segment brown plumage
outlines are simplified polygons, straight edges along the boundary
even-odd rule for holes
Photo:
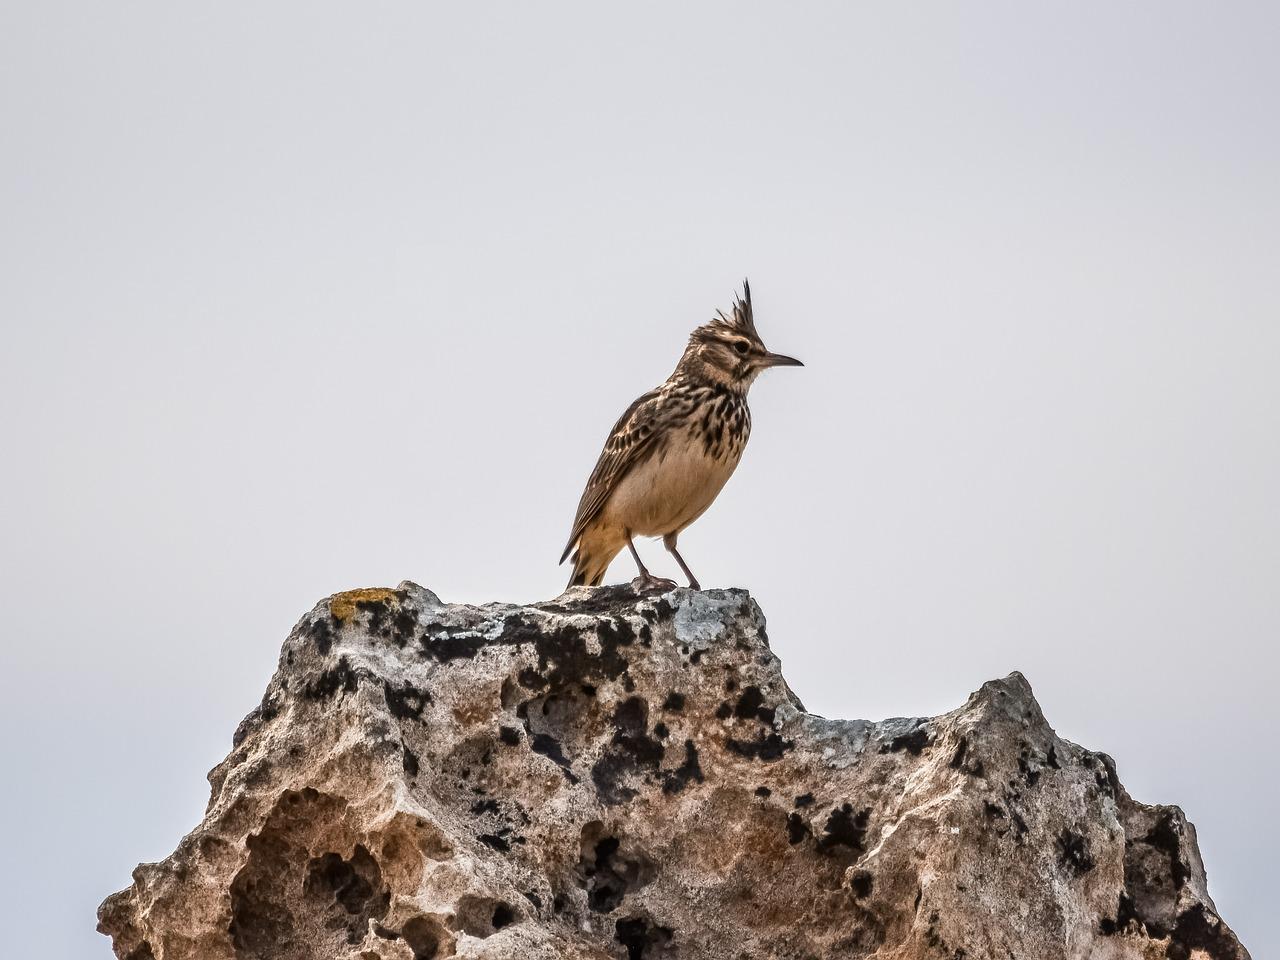
[[[661,537],[695,590],[700,586],[676,548],[678,535],[710,506],[737,465],[750,433],[751,419],[745,396],[757,375],[769,366],[802,365],[797,359],[768,352],[756,331],[749,286],[744,280],[743,295],[735,300],[731,317],[719,312],[710,322],[694,330],[676,369],[662,385],[638,398],[614,425],[583,493],[561,563],[572,553],[574,569],[569,585],[599,586],[611,561],[625,546],[630,548],[641,574],[635,582],[642,587],[671,583],[651,577],[631,543],[635,535]]]

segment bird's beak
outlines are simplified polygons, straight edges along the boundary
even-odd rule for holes
[[[763,367],[786,366],[804,366],[804,364],[799,360],[789,356],[773,353],[766,353],[763,359]]]

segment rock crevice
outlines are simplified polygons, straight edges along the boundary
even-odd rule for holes
[[[950,714],[879,722],[830,720],[807,713],[782,676],[758,607],[744,591],[686,591],[639,597],[627,587],[573,590],[552,602],[530,605],[446,605],[428,590],[406,582],[398,588],[352,591],[321,602],[292,631],[263,700],[239,725],[230,755],[210,773],[211,799],[204,818],[166,861],[137,867],[132,885],[103,902],[98,925],[127,960],[433,960],[437,958],[796,958],[948,958],[1248,960],[1209,897],[1193,828],[1176,807],[1140,805],[1123,789],[1111,759],[1056,737],[1020,674],[989,682]]]

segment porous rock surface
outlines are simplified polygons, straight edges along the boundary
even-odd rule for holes
[[[138,866],[132,886],[106,899],[98,915],[118,957],[130,960],[428,960],[432,958],[771,958],[1194,960],[1248,958],[1209,898],[1194,830],[1177,807],[1141,805],[1128,797],[1109,758],[1056,737],[1020,674],[987,683],[958,709],[936,718],[831,721],[806,712],[783,678],[759,608],[744,590],[687,591],[639,597],[628,587],[580,589],[536,605],[449,605],[413,583],[398,588],[354,591],[322,601],[292,631],[262,703],[240,724],[231,754],[209,774],[213,792],[204,819],[164,862]]]

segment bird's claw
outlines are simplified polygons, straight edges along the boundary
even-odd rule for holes
[[[679,587],[675,581],[665,578],[655,577],[649,574],[642,574],[631,581],[632,588],[638,593],[642,593],[658,591],[664,592]]]

